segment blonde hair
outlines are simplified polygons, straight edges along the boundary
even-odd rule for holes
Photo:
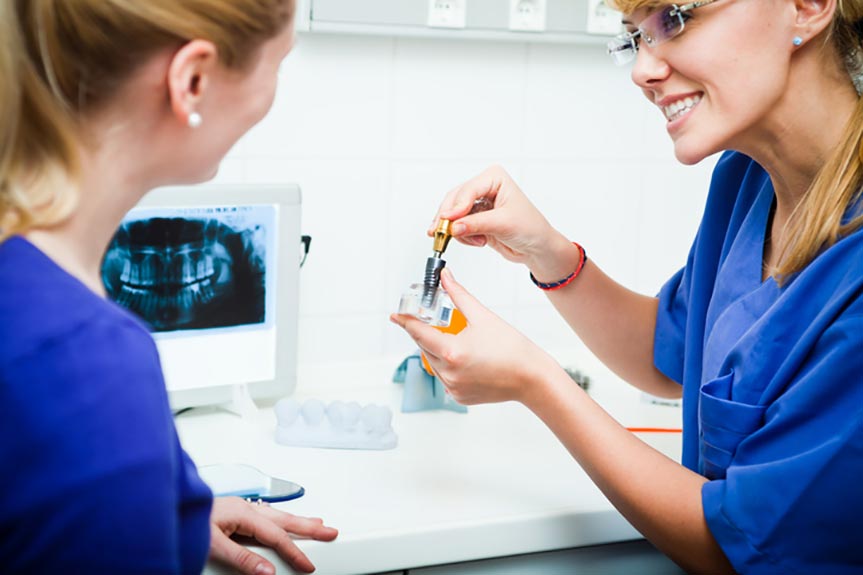
[[[848,210],[860,200],[863,181],[863,98],[858,98],[858,102],[840,140],[827,158],[786,226],[785,235],[789,239],[781,248],[780,262],[774,272],[781,285],[791,276],[801,271],[820,253],[834,244],[840,239],[863,226],[863,213],[848,214]],[[837,54],[844,62],[849,71],[849,82],[863,82],[863,53],[860,48],[863,37],[863,0],[837,0],[837,6],[827,40],[832,42]],[[611,7],[625,14],[630,14],[642,8],[652,9],[674,2],[651,0],[607,0]]]
[[[863,226],[863,214],[857,206],[856,213],[848,214],[848,210],[860,200],[863,180],[863,100],[858,94],[857,104],[840,140],[819,171],[806,194],[797,207],[788,224],[786,237],[791,238],[784,247],[777,273],[780,281],[802,270],[823,250],[835,244],[838,240]],[[861,71],[861,36],[863,32],[863,3],[859,0],[838,0],[830,34],[839,56],[843,59],[851,74],[858,77],[853,79],[856,89]],[[851,215],[848,221],[843,221],[847,215]]]
[[[199,38],[214,42],[223,66],[241,70],[265,41],[276,36],[292,20],[295,0],[0,0],[0,144],[0,240],[36,227],[47,227],[65,220],[77,204],[77,194],[67,182],[76,180],[79,170],[78,148],[80,144],[82,119],[109,99],[135,69],[158,51]]]

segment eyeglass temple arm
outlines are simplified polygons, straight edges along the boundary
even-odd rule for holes
[[[673,15],[677,15],[681,13],[687,12],[696,8],[715,2],[717,0],[698,0],[693,2],[692,2],[678,6],[674,5]]]

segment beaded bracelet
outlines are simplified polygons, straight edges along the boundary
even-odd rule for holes
[[[572,242],[579,250],[580,257],[579,262],[575,270],[565,278],[555,282],[547,283],[539,282],[531,272],[530,277],[531,281],[540,289],[546,291],[551,291],[563,288],[568,285],[579,275],[587,261],[587,256],[586,252],[582,246],[576,242]]]

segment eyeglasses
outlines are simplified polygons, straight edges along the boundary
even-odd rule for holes
[[[717,0],[701,0],[688,3],[680,6],[673,4],[666,6],[645,18],[636,31],[623,33],[607,43],[608,53],[617,65],[621,65],[631,62],[635,58],[639,48],[639,44],[642,39],[649,47],[654,47],[681,34],[685,27],[685,22],[691,17],[688,13],[697,8],[714,2]]]

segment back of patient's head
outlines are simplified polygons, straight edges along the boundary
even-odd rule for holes
[[[0,0],[0,181],[0,238],[63,220],[74,206],[74,195],[60,190],[63,186],[51,186],[51,182],[76,176],[78,166],[77,151],[87,116],[108,102],[134,70],[162,49],[178,48],[192,39],[208,40],[216,47],[221,65],[240,70],[249,65],[261,44],[278,35],[293,18],[294,0]]]

